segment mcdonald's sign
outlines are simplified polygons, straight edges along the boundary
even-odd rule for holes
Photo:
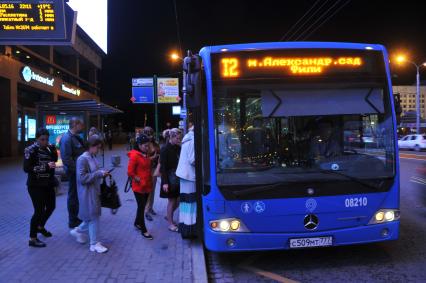
[[[56,124],[56,115],[46,115],[46,125],[51,125]]]

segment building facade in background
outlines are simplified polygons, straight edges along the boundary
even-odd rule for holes
[[[98,78],[102,65],[102,60],[105,54],[96,44],[81,28],[77,26],[76,39],[73,46],[0,46],[0,137],[0,157],[15,156],[21,154],[24,148],[35,139],[35,131],[38,126],[36,122],[36,102],[53,102],[66,100],[93,99],[99,101],[99,83]]]
[[[416,111],[416,86],[414,85],[404,85],[402,86],[393,86],[393,93],[399,93],[400,95],[400,102],[402,110],[402,116],[404,116],[404,113]],[[422,118],[426,117],[425,99],[426,93],[426,86],[420,86],[420,113]]]

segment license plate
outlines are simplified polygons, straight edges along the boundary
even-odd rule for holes
[[[290,248],[293,249],[300,248],[319,247],[328,246],[332,246],[333,242],[332,238],[333,237],[330,236],[326,237],[320,237],[302,238],[290,239]]]

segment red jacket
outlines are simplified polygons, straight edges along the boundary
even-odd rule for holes
[[[136,150],[132,150],[127,154],[129,158],[128,169],[128,176],[132,178],[132,191],[139,193],[150,193],[152,190],[152,175],[151,160],[148,158],[143,156],[142,153]],[[140,182],[136,182],[135,179],[136,176],[140,178]]]

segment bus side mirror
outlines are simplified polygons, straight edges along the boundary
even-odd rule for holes
[[[186,101],[187,106],[192,108],[200,106],[201,88],[201,57],[198,55],[192,55],[188,50],[188,56],[184,58],[183,63],[184,77],[184,81],[183,92],[187,94]]]

